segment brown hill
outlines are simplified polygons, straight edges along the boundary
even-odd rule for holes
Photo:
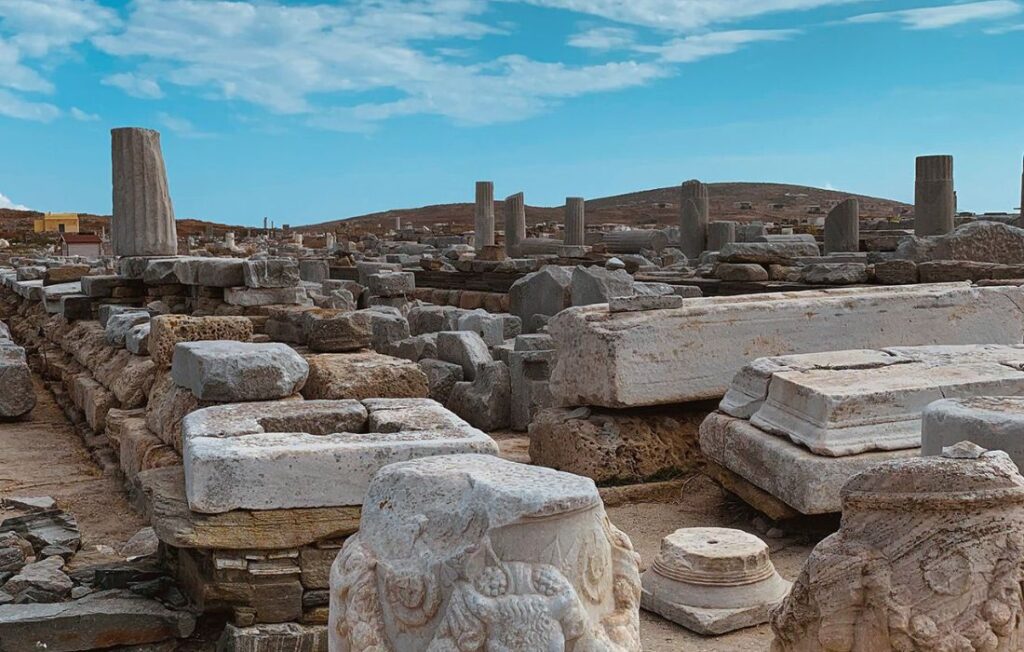
[[[864,218],[887,218],[912,212],[912,206],[892,200],[812,187],[767,183],[730,182],[709,184],[712,219],[784,221],[824,214],[837,203],[849,197],[856,197],[860,200],[861,214]],[[633,226],[665,227],[676,224],[678,216],[679,188],[674,186],[586,200],[587,220],[589,224],[625,224]],[[302,231],[340,230],[349,232],[386,230],[394,227],[396,217],[400,217],[403,225],[422,227],[446,226],[453,231],[473,229],[473,204],[468,202],[392,210],[298,227]],[[534,225],[544,222],[562,222],[563,207],[527,206],[527,224]],[[496,216],[500,227],[502,220],[503,201],[496,201]]]

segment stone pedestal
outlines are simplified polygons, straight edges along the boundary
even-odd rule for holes
[[[824,238],[824,250],[826,254],[837,252],[859,252],[859,201],[855,198],[850,198],[843,201],[830,211],[825,221]]]
[[[450,455],[388,465],[376,473],[367,491],[359,533],[347,540],[332,569],[329,631],[331,652],[385,649],[413,652],[440,650],[480,651],[489,650],[545,651],[566,650],[640,651],[638,558],[627,536],[610,524],[593,481],[577,476],[481,455]]]
[[[789,591],[790,583],[779,576],[769,558],[768,546],[757,537],[739,530],[713,527],[681,528],[662,540],[660,552],[652,565],[642,576],[642,607],[702,635],[717,635],[767,622],[770,610],[780,603]]]
[[[164,163],[161,151],[159,131],[138,128],[118,128],[112,130],[112,159],[113,205],[112,230],[113,252],[115,256],[164,256],[177,254],[177,239],[173,208],[169,192]]]
[[[736,241],[736,222],[732,221],[715,221],[708,224],[708,232],[707,249],[710,251],[720,251],[722,247]]]
[[[956,207],[953,174],[953,157],[948,155],[918,157],[916,161],[915,210],[914,229],[917,236],[943,235],[953,230]]]
[[[581,246],[585,244],[585,203],[583,197],[566,197],[564,231],[565,235],[563,244],[566,246]]]
[[[783,605],[772,614],[773,652],[807,652],[825,650],[987,650],[1007,652],[1024,648],[1024,614],[1021,559],[1024,552],[1024,480],[1005,452],[989,452],[964,442],[946,450],[943,457],[912,458],[880,464],[851,479],[842,489],[843,516],[840,531],[816,545]]]
[[[487,181],[477,181],[475,188],[475,250],[480,251],[485,246],[494,245],[494,193],[493,182]]]
[[[709,217],[709,206],[708,191],[706,185],[696,180],[691,180],[682,184],[680,192],[680,248],[689,259],[697,259],[705,249],[706,240]]]
[[[509,196],[504,201],[504,210],[505,248],[508,255],[514,257],[519,256],[519,245],[526,237],[526,223],[524,194],[520,192]]]

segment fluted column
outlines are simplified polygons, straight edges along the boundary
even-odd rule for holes
[[[505,245],[507,256],[517,256],[519,251],[518,246],[526,237],[526,224],[524,194],[520,192],[504,198],[504,215]]]
[[[567,197],[565,205],[564,238],[564,242],[565,246],[581,246],[585,244],[585,202],[583,197]]]
[[[112,226],[113,253],[118,256],[160,256],[177,254],[177,240],[173,206],[171,201],[161,149],[159,131],[139,128],[119,128],[111,130],[112,190],[113,217]]]
[[[708,191],[706,185],[696,180],[691,180],[682,184],[680,194],[680,248],[689,259],[697,259],[705,249],[709,211]]]
[[[953,175],[953,157],[946,155],[918,157],[916,161],[915,205],[915,234],[919,236],[942,235],[953,230],[956,205]]]
[[[824,250],[826,254],[836,252],[859,252],[859,201],[855,198],[848,198],[840,203],[830,211],[825,220],[824,237]]]
[[[711,221],[708,226],[707,249],[710,251],[720,251],[725,245],[736,241],[736,221]]]
[[[494,245],[494,193],[493,182],[487,181],[477,181],[475,187],[476,191],[475,198],[475,250],[479,252],[486,246]]]

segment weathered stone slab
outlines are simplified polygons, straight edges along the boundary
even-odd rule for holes
[[[253,333],[252,321],[244,317],[195,317],[183,315],[160,315],[152,319],[149,343],[149,350],[154,363],[161,367],[165,367],[171,364],[175,345],[182,342],[213,340],[226,340],[249,341]]]
[[[0,340],[0,417],[7,418],[19,417],[31,411],[35,406],[36,400],[31,372],[27,363],[24,348],[15,345],[9,340]]]
[[[297,393],[305,383],[309,368],[308,363],[289,346],[278,343],[252,343],[228,341],[183,342],[175,346],[172,364],[172,377],[178,386],[188,388],[199,400],[226,401],[259,401],[282,398]]]
[[[132,311],[124,311],[110,317],[107,322],[105,328],[105,336],[108,343],[115,347],[124,348],[127,336],[129,330],[138,325],[150,322],[150,314],[144,310],[134,310]]]
[[[610,313],[602,306],[571,308],[554,318],[548,326],[559,350],[572,353],[559,356],[552,375],[552,393],[560,405],[591,405],[619,407],[665,404],[722,397],[731,378],[746,362],[757,357],[831,350],[840,342],[851,348],[937,344],[1017,344],[1024,340],[1024,291],[1016,287],[975,288],[965,284],[874,287],[805,292],[691,299],[678,309],[627,313]]]
[[[474,379],[470,382],[458,382],[453,388],[447,404],[450,409],[474,426],[486,431],[500,430],[509,427],[511,404],[510,374],[506,363],[498,361],[489,361],[476,367]]]
[[[570,272],[563,268],[554,266],[547,266],[536,272],[531,273],[517,280],[509,290],[510,312],[521,318],[523,332],[528,333],[536,332],[542,324],[543,318],[549,317],[572,305]]]
[[[916,449],[865,453],[837,458],[815,455],[805,448],[780,437],[764,432],[746,421],[715,412],[708,416],[700,426],[700,448],[707,457],[781,500],[800,513],[808,515],[841,512],[840,490],[845,483],[855,475],[884,461],[914,457],[921,453]]]
[[[941,455],[944,448],[965,440],[989,450],[1005,451],[1019,468],[1024,467],[1024,397],[991,395],[966,398],[949,398],[933,402],[924,409],[921,420],[922,456]]]
[[[311,350],[325,353],[348,352],[370,347],[373,338],[372,317],[369,311],[343,312],[332,310],[311,310],[303,314],[303,320],[306,340]]]
[[[357,506],[306,508],[296,508],[285,510],[236,510],[215,514],[203,514],[189,510],[185,492],[184,469],[180,466],[141,471],[136,479],[146,496],[147,516],[160,540],[173,547],[207,549],[251,550],[257,541],[260,548],[269,550],[297,548],[324,539],[348,536],[358,530],[361,509]]]
[[[766,265],[770,264],[791,265],[795,259],[810,256],[818,256],[820,252],[817,245],[813,242],[799,241],[789,242],[735,242],[726,244],[720,251],[718,261],[724,263],[744,263]]]
[[[243,277],[245,286],[252,288],[281,288],[297,286],[300,282],[298,263],[293,259],[287,258],[246,259],[243,264]]]
[[[226,288],[244,285],[244,277],[243,273],[244,261],[240,259],[228,258],[183,258],[176,261],[174,267],[174,273],[177,277],[179,283],[186,285]]]
[[[258,510],[361,505],[369,480],[382,465],[421,457],[466,452],[497,454],[497,446],[491,439],[430,399],[372,399],[364,401],[316,401],[251,403],[216,406],[193,412],[183,419],[184,462],[186,493],[192,512],[217,513],[240,509]]]
[[[309,304],[310,301],[304,288],[296,287],[255,288],[245,287],[231,287],[225,289],[224,300],[226,304],[247,307],[268,305],[291,304],[298,305]]]
[[[429,391],[427,378],[417,365],[411,361],[367,351],[358,353],[313,355],[306,358],[309,365],[309,376],[302,390],[303,397],[309,399],[421,398],[426,398]]]
[[[487,345],[477,333],[466,331],[444,331],[437,334],[437,355],[440,360],[460,365],[463,369],[463,374],[466,381],[474,380],[479,367],[493,360]]]
[[[978,221],[966,224],[945,235],[935,238],[934,258],[941,260],[962,260],[1016,265],[1024,263],[1024,229],[1011,225],[987,221]]]
[[[0,629],[3,633],[0,643],[0,652],[25,652],[29,650],[45,650],[49,652],[73,652],[121,646],[143,645],[171,639],[189,637],[195,626],[195,616],[185,611],[171,611],[153,599],[108,597],[104,599],[84,599],[61,603],[10,605],[0,605]]]

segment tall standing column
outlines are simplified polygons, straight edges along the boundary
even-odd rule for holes
[[[956,205],[953,175],[953,157],[948,155],[920,156],[916,161],[915,206],[915,235],[922,236],[943,235],[953,230]]]
[[[583,197],[567,197],[565,207],[564,236],[564,246],[581,246],[585,244],[585,202]]]
[[[113,210],[112,225],[113,253],[118,256],[160,256],[177,254],[177,238],[173,207],[171,201],[161,149],[159,131],[139,128],[117,128],[111,130],[112,180],[113,189],[112,196]]]
[[[859,252],[859,201],[855,198],[848,198],[840,203],[831,210],[825,219],[824,236],[824,250],[826,254],[836,252]]]
[[[494,232],[494,193],[493,182],[487,181],[477,181],[476,185],[475,206],[475,249],[478,253],[486,246],[495,245]]]
[[[707,186],[697,180],[691,180],[682,184],[680,198],[680,241],[681,249],[689,259],[697,259],[705,249],[709,212],[709,203]]]
[[[519,245],[526,237],[526,224],[524,194],[521,192],[505,197],[504,204],[505,247],[507,255],[514,257],[519,254]]]
[[[1018,225],[1024,229],[1024,168],[1022,168],[1021,187],[1020,215]]]

